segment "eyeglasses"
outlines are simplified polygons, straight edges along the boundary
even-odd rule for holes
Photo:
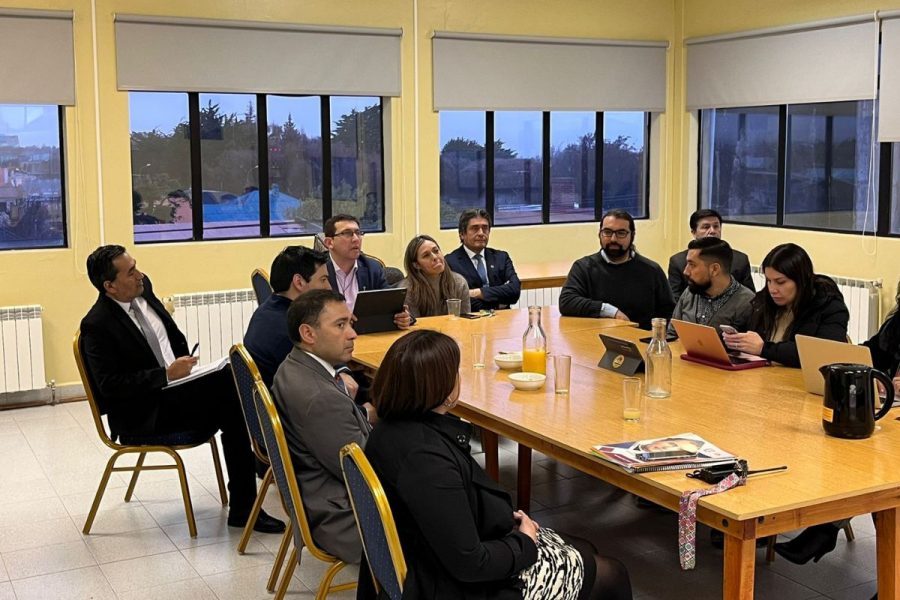
[[[628,237],[631,233],[631,231],[623,229],[618,230],[606,229],[600,229],[600,235],[605,238],[611,238],[615,236],[618,239],[624,239]]]
[[[341,237],[347,240],[351,240],[354,236],[358,236],[361,240],[364,236],[365,232],[358,230],[345,230],[335,233],[334,236],[329,237]]]

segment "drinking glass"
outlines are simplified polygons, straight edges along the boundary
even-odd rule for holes
[[[556,394],[568,394],[570,386],[571,360],[571,355],[554,355],[554,382]]]
[[[626,422],[638,422],[640,418],[643,399],[641,392],[642,382],[640,378],[630,377],[623,380],[623,417]]]
[[[461,306],[461,299],[446,299],[447,307],[447,314],[450,315],[451,321],[459,318]]]

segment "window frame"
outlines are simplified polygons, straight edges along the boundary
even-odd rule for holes
[[[889,142],[875,142],[873,154],[877,163],[877,172],[870,185],[878,185],[872,198],[877,202],[872,229],[856,230],[785,224],[785,215],[787,163],[788,120],[787,116],[789,103],[769,106],[777,106],[779,122],[778,126],[776,219],[775,223],[749,222],[733,217],[726,218],[729,224],[769,228],[778,228],[805,231],[814,231],[833,234],[859,235],[872,234],[878,237],[887,237],[900,238],[900,233],[890,233],[890,225],[892,202],[891,195],[893,144]],[[695,111],[698,126],[697,145],[697,173],[703,173],[703,140],[704,132],[702,111],[715,109],[702,109]],[[696,210],[704,209],[703,189],[698,176]],[[874,140],[877,135],[877,128],[871,132]],[[877,112],[877,101],[873,101],[873,110]],[[896,200],[900,203],[900,195]]]
[[[561,225],[599,222],[605,211],[603,205],[603,177],[604,111],[593,111],[595,116],[595,148],[594,167],[595,171],[594,194],[594,213],[590,218],[559,221],[550,220],[552,195],[550,154],[552,150],[550,133],[551,113],[561,111],[534,111],[541,113],[542,125],[541,136],[541,170],[543,179],[541,205],[541,221],[537,223],[496,223],[495,186],[495,149],[496,145],[494,124],[495,113],[504,111],[472,111],[485,113],[485,194],[484,203],[485,209],[491,216],[492,228],[520,227],[552,225]],[[642,198],[643,216],[633,216],[635,220],[650,220],[650,171],[651,167],[650,150],[652,113],[648,111],[633,111],[643,113],[644,145],[642,163]],[[456,223],[447,226],[439,225],[442,231],[456,229]],[[440,146],[437,151],[439,156],[438,167],[440,171]],[[441,199],[439,191],[439,212]],[[630,112],[628,111],[609,111],[613,112]]]
[[[59,250],[69,248],[67,197],[67,176],[65,154],[65,106],[56,104],[59,134],[59,145],[58,149],[60,169],[59,173],[60,185],[60,208],[62,243],[54,245],[31,245],[19,247],[4,247],[0,244],[0,252],[30,250]],[[23,103],[19,104],[7,104],[7,106],[54,106],[52,105],[31,105]]]
[[[200,202],[195,202],[192,193],[192,238],[185,239],[133,241],[141,245],[200,242],[223,242],[245,240],[313,237],[318,233],[291,233],[271,235],[269,159],[267,96],[292,97],[319,97],[322,149],[322,224],[333,215],[332,190],[332,148],[331,95],[246,93],[255,96],[257,125],[257,165],[266,167],[258,169],[260,235],[204,238],[202,167],[200,128],[200,94],[224,94],[233,92],[176,92],[187,94],[191,177],[190,182],[192,190],[201,190]],[[380,116],[381,176],[380,202],[381,228],[363,227],[365,233],[382,233],[387,231],[386,213],[385,128],[385,97],[377,97]],[[157,91],[132,91],[131,93],[161,93]]]

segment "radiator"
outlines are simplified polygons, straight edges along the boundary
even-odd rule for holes
[[[880,289],[882,285],[881,280],[865,280],[828,275],[838,284],[850,314],[848,333],[853,343],[860,343],[867,340],[878,331],[880,323]],[[758,266],[751,267],[754,284],[757,290],[761,290],[765,284],[765,277],[760,271]]]
[[[39,305],[0,307],[0,393],[20,392],[40,389],[46,386],[41,315],[42,309]]]
[[[553,287],[550,288],[523,289],[518,303],[511,306],[514,309],[532,306],[543,306],[558,305],[558,301],[561,290],[561,287]]]
[[[191,348],[195,343],[199,343],[198,356],[200,365],[217,360],[226,355],[233,344],[241,342],[257,303],[255,295],[251,289],[241,289],[212,292],[181,294],[173,296],[171,300],[174,307],[174,319],[186,337]]]

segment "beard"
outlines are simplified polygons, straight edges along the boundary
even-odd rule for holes
[[[604,252],[605,252],[608,258],[615,260],[623,257],[630,251],[630,247],[623,247],[622,245],[615,243],[610,243],[604,248]]]
[[[705,283],[697,283],[689,279],[688,290],[689,288],[690,292],[696,295],[704,294],[711,286],[712,282],[713,281],[709,280]]]

